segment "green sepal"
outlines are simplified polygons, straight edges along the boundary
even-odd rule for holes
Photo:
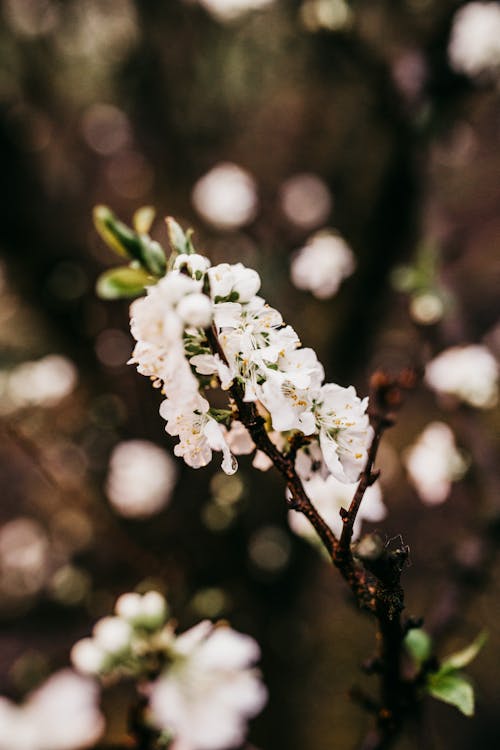
[[[135,268],[128,266],[121,267],[110,269],[101,274],[96,283],[96,291],[98,296],[103,299],[116,299],[133,298],[143,294],[145,287],[156,283],[156,279],[141,268]]]
[[[432,651],[432,641],[429,635],[421,628],[411,628],[408,632],[404,640],[404,645],[415,665],[418,666],[430,658]]]
[[[428,681],[426,687],[426,691],[435,698],[454,706],[466,716],[471,717],[474,713],[474,691],[472,685],[466,677],[457,672],[443,673],[441,670],[436,673],[429,675]]]
[[[147,271],[155,276],[160,277],[166,273],[166,261],[164,252],[158,242],[152,240],[148,235],[135,232],[117,218],[107,206],[99,205],[94,208],[93,216],[96,229],[107,245],[121,256],[138,261]]]
[[[473,642],[463,649],[450,655],[443,660],[440,669],[440,673],[449,673],[463,668],[473,661],[481,650],[485,643],[488,637],[486,631],[482,631],[474,640]]]
[[[223,409],[209,408],[209,415],[219,423],[223,424],[229,428],[233,420],[234,415],[231,410]]]

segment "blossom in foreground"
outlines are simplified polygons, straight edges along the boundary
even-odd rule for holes
[[[459,73],[464,73],[472,77],[483,75],[491,75],[500,73],[500,5],[496,2],[472,2],[465,5],[458,10],[454,17],[448,49],[448,53],[451,66]]]
[[[307,242],[305,246],[296,253],[292,260],[291,267],[291,278],[294,285],[299,289],[309,291],[316,297],[320,299],[326,299],[332,297],[338,290],[342,281],[353,273],[355,269],[355,259],[351,249],[342,237],[326,229],[313,235]]]
[[[253,639],[224,626],[215,628],[209,621],[204,621],[177,638],[172,647],[173,665],[150,688],[150,705],[154,724],[173,733],[183,750],[222,750],[239,746],[245,738],[247,721],[258,713],[266,703],[267,692],[253,666],[260,656],[258,645]]]
[[[439,504],[445,501],[450,493],[452,482],[461,478],[467,467],[465,460],[461,453],[457,450],[452,430],[444,422],[431,422],[418,437],[416,442],[405,452],[404,461],[410,480],[423,502],[430,505]]]
[[[94,745],[104,730],[104,720],[98,708],[98,688],[95,682],[66,668],[54,674],[19,706],[4,698],[0,698],[0,750],[78,750]]]
[[[475,407],[485,409],[494,407],[498,400],[498,365],[495,358],[485,346],[479,345],[454,346],[442,352],[426,366],[425,378],[428,385],[439,394],[453,396]]]
[[[307,495],[316,509],[338,538],[341,534],[343,523],[340,514],[341,508],[348,509],[357,487],[357,483],[347,484],[339,481],[332,476],[327,476],[325,480],[319,473],[315,473],[307,480],[302,482]],[[370,487],[366,491],[354,524],[353,535],[354,540],[358,537],[364,520],[374,522],[382,520],[386,514],[386,509],[383,503],[380,485],[376,483]],[[320,543],[319,538],[310,523],[304,515],[291,510],[288,515],[290,527],[297,534],[315,543]]]
[[[84,674],[108,679],[135,678],[141,695],[149,700],[148,720],[152,727],[165,732],[174,740],[172,747],[184,750],[222,750],[240,745],[245,737],[248,720],[262,709],[267,699],[267,691],[255,666],[260,654],[258,645],[252,638],[221,624],[217,625],[204,621],[180,635],[176,635],[165,598],[159,592],[150,591],[142,595],[133,591],[118,597],[113,615],[103,618],[96,623],[91,637],[82,639],[74,645],[71,656],[74,667]]]

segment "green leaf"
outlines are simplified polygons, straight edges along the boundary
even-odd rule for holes
[[[134,231],[118,219],[108,207],[100,205],[94,208],[93,216],[96,229],[107,245],[121,256],[137,261],[150,273],[156,276],[164,276],[166,269],[166,261],[164,251],[158,242],[154,241],[146,234],[140,234]]]
[[[454,706],[465,715],[469,717],[474,714],[474,691],[472,686],[466,677],[457,673],[444,673],[438,672],[429,676],[429,680],[426,687],[427,692],[435,698]]]
[[[146,285],[150,285],[155,283],[155,279],[141,268],[119,267],[104,272],[99,278],[96,285],[97,295],[103,299],[117,299],[137,297],[143,293]]]
[[[475,659],[487,640],[487,635],[486,631],[482,631],[473,642],[463,649],[450,655],[443,660],[440,670],[441,673],[450,672],[464,668],[466,666]]]
[[[138,234],[148,234],[153,223],[156,213],[154,207],[150,206],[142,206],[134,212],[132,224],[135,230]]]
[[[404,644],[413,661],[417,666],[423,663],[431,656],[432,650],[432,641],[429,635],[423,630],[419,628],[414,628],[409,630],[404,640]]]

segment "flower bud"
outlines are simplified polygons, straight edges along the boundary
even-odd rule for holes
[[[119,617],[105,617],[96,624],[93,631],[94,638],[98,646],[106,652],[113,654],[119,653],[127,649],[130,643],[132,633],[132,629],[129,623]]]
[[[242,303],[248,302],[256,295],[260,288],[261,284],[261,280],[259,274],[253,269],[241,267],[243,269],[236,271],[235,269],[235,282],[233,286],[233,290],[239,297],[238,301]]]
[[[140,617],[141,613],[142,598],[140,594],[132,592],[123,594],[119,597],[115,605],[115,612],[117,616],[128,622],[133,624]]]
[[[199,293],[187,294],[177,305],[177,312],[187,325],[203,328],[207,328],[210,324],[212,320],[212,306],[210,300],[206,295]]]
[[[187,267],[188,272],[194,279],[199,280],[210,266],[210,262],[206,257],[196,253],[189,255],[185,253],[181,253],[175,260],[174,265],[174,270],[180,270]]]
[[[166,600],[158,591],[149,591],[142,596],[141,609],[141,620],[145,627],[156,628],[164,624],[168,614],[168,609]]]
[[[75,643],[71,650],[70,657],[73,666],[81,673],[89,675],[96,675],[102,670],[106,659],[106,655],[102,648],[91,638],[84,638]]]

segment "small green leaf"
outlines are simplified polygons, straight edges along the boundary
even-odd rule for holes
[[[435,698],[454,706],[464,714],[469,717],[474,714],[474,691],[472,686],[466,677],[457,673],[444,673],[438,672],[430,676],[426,688],[427,692]]]
[[[421,664],[431,656],[432,650],[432,641],[429,635],[423,630],[419,628],[414,628],[409,630],[404,640],[404,644],[413,661],[414,661],[417,666]]]
[[[142,206],[134,212],[132,224],[135,230],[138,234],[148,234],[153,223],[156,213],[154,207],[150,206]]]
[[[150,285],[155,283],[155,279],[142,269],[127,267],[119,267],[104,272],[99,278],[96,285],[96,289],[98,296],[104,299],[117,299],[137,297],[143,293],[146,285]]]
[[[473,642],[463,649],[450,655],[443,660],[440,671],[441,673],[450,672],[461,669],[474,660],[484,645],[487,639],[487,635],[486,631],[482,631]]]
[[[118,219],[108,207],[100,205],[95,207],[93,214],[95,227],[107,245],[121,256],[137,261],[150,273],[156,276],[164,276],[166,269],[166,261],[164,251],[158,242],[154,241],[146,234],[140,234],[134,231]]]

